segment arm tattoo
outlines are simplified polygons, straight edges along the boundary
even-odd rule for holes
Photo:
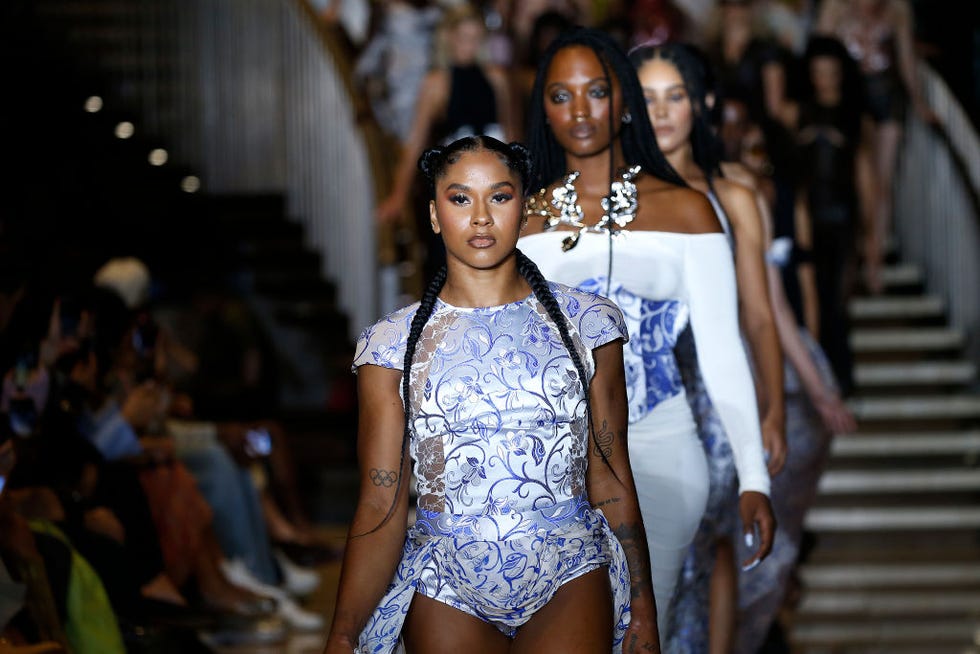
[[[636,652],[641,651],[655,651],[654,645],[648,642],[640,644],[639,639],[635,634],[630,636],[629,645],[624,647],[624,651]]]
[[[605,506],[621,502],[621,497],[611,497],[598,502],[593,504],[593,509],[599,509]]]
[[[638,525],[623,523],[613,530],[623,549],[625,554],[630,574],[631,590],[631,597],[635,598],[639,595],[645,585],[649,583],[649,558],[645,549],[642,545],[644,533]]]
[[[603,419],[601,427],[595,432],[594,445],[595,453],[602,456],[607,459],[612,455],[613,445],[615,439],[615,435],[609,428],[607,420]]]
[[[379,486],[387,488],[393,486],[397,481],[397,474],[393,471],[384,470],[373,468],[369,472],[370,480],[375,486]]]

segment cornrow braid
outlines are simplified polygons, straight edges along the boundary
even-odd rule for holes
[[[586,400],[586,408],[589,430],[595,443],[596,447],[606,465],[612,468],[595,435],[592,420],[591,407],[588,390],[589,379],[583,362],[569,332],[567,319],[552,291],[550,285],[534,262],[520,251],[516,250],[517,270],[531,288],[536,298],[542,305],[556,326],[561,338],[581,380]]]
[[[368,531],[356,536],[363,536],[373,533],[379,529],[391,518],[397,505],[397,500],[404,482],[403,470],[405,461],[405,455],[411,436],[410,384],[411,368],[418,342],[427,323],[433,312],[438,295],[445,283],[447,276],[447,269],[444,264],[436,273],[424,292],[410,325],[403,362],[402,385],[402,391],[405,419],[398,471],[394,498],[388,511],[380,523]]]

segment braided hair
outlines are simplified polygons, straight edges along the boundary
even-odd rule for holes
[[[527,195],[532,172],[531,159],[527,148],[519,143],[506,144],[486,135],[463,137],[445,147],[430,148],[421,155],[418,164],[433,191],[437,180],[443,176],[450,165],[457,162],[464,152],[490,151],[499,155],[504,163],[520,177],[523,193]],[[411,373],[418,342],[435,308],[436,301],[447,279],[447,268],[444,264],[426,287],[410,324],[402,370],[402,395],[405,408],[405,417],[395,498],[400,494],[404,475],[400,474],[405,464],[405,457],[411,437],[412,421],[410,407]],[[587,371],[572,338],[567,319],[549,285],[536,264],[519,250],[515,250],[517,269],[556,326],[584,388],[588,385]],[[586,392],[586,406],[589,423],[597,450],[608,465],[610,465],[591,428],[591,410]],[[394,499],[392,505],[380,523],[364,535],[374,532],[388,521],[397,507]]]
[[[709,183],[714,176],[722,176],[721,164],[723,147],[714,129],[721,104],[713,73],[707,59],[695,46],[684,43],[671,42],[656,46],[640,46],[629,51],[629,59],[638,71],[648,61],[662,60],[672,64],[678,71],[682,79],[692,107],[693,121],[690,139],[695,162],[704,173]],[[715,95],[716,101],[713,108],[709,108],[707,100],[709,92]]]
[[[685,188],[686,183],[668,162],[658,147],[647,112],[644,97],[634,68],[622,48],[605,32],[592,28],[576,27],[557,36],[541,57],[531,95],[527,129],[530,149],[538,170],[534,178],[535,188],[544,188],[567,173],[564,149],[557,141],[546,120],[544,87],[549,67],[556,54],[566,48],[576,46],[587,47],[595,53],[607,76],[615,76],[619,83],[624,104],[631,118],[630,122],[622,125],[619,137],[625,159],[631,165],[639,164],[649,175]],[[620,120],[610,112],[610,122]],[[610,185],[613,181],[614,171],[610,170]]]

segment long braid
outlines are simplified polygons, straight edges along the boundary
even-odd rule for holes
[[[439,269],[426,289],[410,325],[403,362],[402,389],[405,419],[394,499],[382,521],[369,531],[356,536],[363,536],[375,532],[383,526],[392,516],[397,505],[397,499],[405,482],[403,472],[406,453],[411,436],[411,413],[410,380],[411,368],[418,342],[427,323],[433,312],[437,297],[445,283],[447,276],[447,269],[445,265]]]
[[[586,412],[589,429],[596,448],[606,465],[612,468],[596,436],[592,419],[591,404],[589,398],[589,379],[586,369],[572,338],[568,326],[568,321],[552,291],[548,282],[544,277],[535,263],[520,251],[516,250],[517,267],[518,271],[531,288],[536,298],[542,305],[556,326],[562,341],[576,369],[583,387],[586,404]]]

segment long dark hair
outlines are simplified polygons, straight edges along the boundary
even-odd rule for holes
[[[816,106],[816,93],[812,82],[811,65],[817,57],[826,57],[834,59],[839,63],[841,76],[839,127],[843,129],[847,137],[853,142],[859,138],[861,117],[865,107],[865,96],[859,66],[846,47],[840,40],[834,37],[818,35],[809,39],[800,64],[802,76],[802,102],[804,112]]]
[[[533,167],[528,149],[520,143],[505,144],[489,136],[477,135],[462,138],[444,147],[431,148],[421,155],[417,165],[426,178],[433,193],[437,180],[443,176],[450,165],[457,162],[464,152],[489,151],[495,153],[520,179],[524,196],[528,193]],[[402,395],[405,408],[405,417],[395,499],[381,523],[363,535],[374,532],[386,523],[393,513],[404,482],[403,469],[412,431],[411,398],[411,371],[419,339],[434,310],[437,298],[446,281],[447,269],[444,264],[437,272],[426,288],[410,324],[402,370]],[[556,326],[562,341],[575,367],[585,393],[588,421],[597,450],[608,465],[608,461],[591,427],[591,408],[588,401],[588,387],[589,379],[585,366],[573,341],[567,320],[549,284],[535,263],[519,250],[515,250],[517,269]]]
[[[536,165],[535,186],[541,188],[548,186],[567,172],[564,150],[555,138],[546,120],[544,108],[544,85],[548,70],[554,57],[560,50],[574,46],[584,46],[594,51],[608,77],[615,76],[620,86],[624,105],[631,118],[630,122],[622,125],[619,137],[624,157],[629,165],[640,165],[645,172],[665,181],[681,186],[688,186],[677,172],[672,168],[658,147],[648,115],[642,91],[635,70],[621,47],[605,32],[591,28],[578,27],[560,34],[551,44],[540,60],[531,96],[527,126],[528,144]],[[610,112],[610,121],[617,121],[621,118]],[[614,180],[611,170],[610,183]],[[612,94],[608,98],[611,105]]]
[[[690,137],[694,160],[710,182],[712,177],[722,175],[721,165],[723,148],[715,130],[716,109],[721,102],[710,65],[704,54],[695,46],[686,43],[671,42],[655,46],[640,46],[630,51],[629,58],[637,71],[647,62],[659,59],[670,63],[676,68],[681,76],[692,107],[692,131]],[[714,95],[715,103],[712,108],[707,105],[709,93]]]

